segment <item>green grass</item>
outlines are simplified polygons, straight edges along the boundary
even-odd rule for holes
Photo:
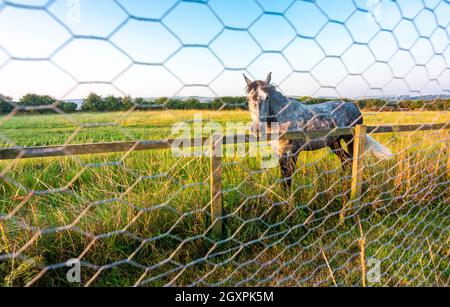
[[[0,256],[10,253],[21,253],[13,260],[0,260],[0,286],[20,286],[35,280],[34,285],[49,286],[67,285],[65,267],[49,267],[79,256],[87,266],[83,267],[83,282],[95,286],[131,286],[144,279],[147,286],[178,285],[242,285],[246,286],[333,285],[332,277],[324,258],[325,253],[337,285],[361,285],[360,238],[359,219],[365,232],[365,256],[382,260],[382,280],[378,285],[424,285],[428,286],[449,285],[449,248],[448,131],[378,135],[374,136],[398,155],[395,160],[380,162],[369,156],[365,176],[367,181],[362,205],[349,212],[344,223],[339,222],[339,211],[348,200],[349,176],[342,172],[338,160],[326,150],[301,154],[293,191],[289,194],[280,187],[278,169],[261,171],[259,158],[225,158],[224,179],[225,235],[218,239],[207,231],[209,224],[209,161],[205,158],[175,158],[169,150],[146,152],[0,162],[0,217]],[[133,140],[153,140],[169,137],[173,123],[192,120],[196,111],[167,111],[122,113],[26,116],[0,117],[0,142],[5,146],[33,146]],[[449,112],[365,114],[367,125],[438,123],[450,121]],[[239,111],[202,112],[204,120],[213,120],[221,123],[249,121],[249,114]]]

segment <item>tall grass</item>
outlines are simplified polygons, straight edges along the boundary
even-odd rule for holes
[[[349,174],[342,171],[338,160],[327,150],[301,154],[292,192],[288,193],[282,188],[278,169],[260,170],[260,160],[253,158],[226,158],[224,170],[224,237],[216,238],[209,231],[209,161],[205,158],[175,158],[169,150],[159,151],[0,162],[0,285],[15,286],[29,284],[46,286],[67,285],[65,261],[79,257],[83,262],[83,282],[95,286],[128,286],[143,282],[147,286],[176,285],[261,285],[265,286],[294,285],[334,285],[330,272],[338,285],[362,285],[359,219],[365,236],[365,256],[382,260],[382,280],[377,285],[449,285],[449,254],[448,131],[378,135],[374,136],[398,155],[393,160],[380,162],[371,157],[367,157],[365,174],[366,182],[362,205],[351,208],[342,224],[338,215],[349,197]],[[192,120],[196,111],[178,112],[160,112],[93,114],[21,116],[0,119],[0,133],[4,146],[31,146],[55,144],[165,138],[170,136],[171,125],[176,122]],[[403,114],[395,113],[366,114],[366,125],[449,122],[449,113],[424,112]],[[221,122],[249,120],[248,113],[237,111],[221,112],[203,112],[203,119]],[[18,253],[15,258],[1,257],[11,253]]]

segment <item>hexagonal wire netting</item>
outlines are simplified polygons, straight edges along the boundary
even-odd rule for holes
[[[8,286],[26,285],[247,286],[361,286],[449,286],[449,146],[448,129],[422,132],[417,130],[372,136],[395,152],[394,158],[379,161],[369,154],[364,159],[364,185],[361,197],[343,214],[343,209],[351,200],[351,175],[328,150],[301,153],[290,190],[276,168],[262,169],[259,157],[225,157],[222,162],[223,232],[219,235],[212,234],[210,210],[210,167],[207,157],[178,157],[168,150],[135,151],[133,146],[123,153],[47,158],[23,159],[23,150],[15,157],[0,162],[0,284]],[[3,148],[78,144],[169,139],[172,125],[178,122],[188,125],[211,120],[220,123],[250,121],[243,98],[225,96],[244,96],[242,72],[255,79],[264,79],[270,70],[278,91],[307,103],[339,98],[358,101],[368,126],[449,123],[450,59],[450,2],[446,0],[319,0],[315,1],[269,0],[166,0],[162,1],[104,0],[95,1],[65,0],[0,0],[0,92],[11,97],[1,96],[0,138]],[[73,105],[92,92],[98,93],[84,100],[81,112],[74,112]],[[215,105],[220,111],[173,110],[193,107],[207,109]],[[54,96],[34,96],[29,93]]]

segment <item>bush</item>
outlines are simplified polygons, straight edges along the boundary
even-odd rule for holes
[[[103,105],[106,112],[107,111],[127,111],[133,108],[134,106],[133,99],[130,97],[120,97],[110,96],[112,95],[105,97]]]
[[[361,110],[373,111],[377,111],[381,110],[387,106],[388,102],[384,100],[380,99],[364,99],[360,100],[355,101]]]
[[[58,108],[65,113],[73,113],[77,111],[78,105],[76,103],[70,102],[61,102],[58,104]]]
[[[0,95],[0,113],[9,113],[15,108],[9,103],[7,103],[12,101],[12,98],[4,96],[1,93]]]
[[[155,101],[150,101],[146,100],[143,98],[136,98],[134,101],[135,105],[137,110],[144,110],[142,111],[154,109],[159,109],[167,102],[167,98],[163,98],[165,97],[159,99]]]
[[[135,107],[135,104],[133,100],[130,96],[125,96],[127,97],[120,98],[120,105],[119,110],[122,111],[127,111]]]
[[[436,99],[438,100],[431,101],[426,103],[426,108],[430,110],[437,110],[446,111],[450,111],[450,99]]]

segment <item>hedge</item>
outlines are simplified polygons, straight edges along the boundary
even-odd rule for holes
[[[83,102],[80,111],[85,112],[103,112],[126,111],[131,109],[140,110],[165,109],[182,110],[194,109],[201,110],[218,110],[247,109],[247,104],[246,97],[223,97],[217,98],[208,103],[204,103],[195,98],[185,100],[174,98],[168,98],[164,97],[152,100],[146,100],[142,98],[120,97],[111,96],[104,97],[91,93]],[[402,100],[394,103],[381,99],[363,99],[354,101],[362,110],[369,111],[390,111],[419,110],[444,111],[450,110],[450,99],[444,99],[439,98],[432,100]],[[53,97],[45,95],[27,94],[17,103],[20,106],[30,107],[47,106],[55,105],[57,108],[66,113],[72,113],[77,111],[78,107],[77,103],[59,101]],[[8,113],[12,111],[13,107],[9,102],[11,99],[0,94],[0,113]],[[306,104],[317,104],[336,99],[326,98],[301,97],[296,100]],[[50,108],[46,109],[21,110],[23,112],[50,113],[55,111]],[[345,101],[352,101],[348,99],[342,99]]]
[[[189,99],[185,100],[169,98],[164,97],[151,101],[145,100],[142,98],[138,98],[135,100],[136,108],[140,110],[158,109],[187,110],[193,109],[202,110],[223,110],[242,109],[246,109],[247,102],[245,97],[223,97],[217,98],[212,101],[208,103],[204,103],[194,98]]]

